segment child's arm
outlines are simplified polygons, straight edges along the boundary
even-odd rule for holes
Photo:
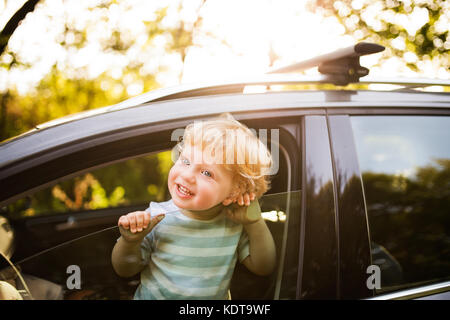
[[[140,272],[141,272],[144,266],[141,262],[140,242],[135,242],[130,243],[126,241],[121,237],[120,237],[113,249],[111,258],[112,262],[113,268],[118,275],[122,277],[131,277]]]
[[[250,224],[244,224],[244,228],[248,234],[249,240],[249,249],[250,253],[248,257],[244,259],[242,263],[252,272],[258,275],[269,275],[274,270],[276,262],[276,254],[274,240],[264,220],[261,217],[258,221]]]
[[[276,262],[276,252],[273,238],[264,220],[261,216],[261,210],[257,199],[255,200],[254,194],[245,194],[244,196],[240,196],[237,202],[241,207],[235,208],[228,208],[227,215],[230,219],[238,223],[242,223],[249,238],[249,249],[250,253],[248,257],[244,259],[242,263],[252,272],[258,275],[268,275],[274,270]]]
[[[144,211],[137,211],[120,217],[118,223],[121,236],[114,246],[111,259],[114,270],[119,276],[126,277],[131,277],[142,271],[145,266],[142,262],[140,245],[145,236],[149,233],[164,216],[165,215],[159,215],[151,218],[149,213]]]

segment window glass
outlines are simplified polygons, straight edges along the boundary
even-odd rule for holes
[[[151,201],[164,201],[168,195],[167,186],[167,177],[172,163],[170,150],[160,153],[132,159],[107,166],[61,182],[55,185],[37,192],[8,206],[8,215],[11,219],[42,216],[60,213],[98,210],[108,208],[124,206],[146,205]]]
[[[376,293],[380,293],[444,279],[450,277],[450,150],[449,146],[450,136],[450,117],[400,116],[354,116],[352,122],[366,200],[369,228],[371,238],[372,262],[380,267],[381,287]]]

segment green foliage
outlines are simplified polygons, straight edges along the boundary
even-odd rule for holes
[[[167,151],[156,154],[132,159],[113,164],[61,182],[57,184],[39,191],[28,197],[17,201],[8,206],[8,216],[13,219],[70,212],[90,211],[121,206],[146,206],[151,201],[164,201],[168,199],[167,181],[168,173],[172,165],[171,152]]]
[[[115,104],[128,98],[127,88],[122,80],[113,78],[104,73],[95,79],[81,78],[73,78],[69,77],[54,65],[51,72],[41,80],[35,90],[24,95],[20,95],[16,90],[12,90],[0,97],[0,101],[7,106],[6,122],[1,133],[0,140],[11,137],[29,130],[41,123],[46,122],[67,115],[100,107]],[[152,89],[157,86],[155,79],[151,76],[144,79],[137,79],[138,77],[135,70],[125,70],[125,72],[143,83],[144,89]]]
[[[321,12],[328,16],[333,16],[337,18],[345,29],[345,33],[351,35],[358,41],[373,41],[387,47],[386,56],[395,55],[404,60],[406,52],[412,52],[421,60],[438,58],[447,69],[449,65],[450,37],[448,27],[449,21],[448,14],[449,6],[445,0],[410,0],[406,1],[394,0],[378,0],[374,1],[364,0],[357,1],[347,0],[334,1],[330,0],[310,0],[307,5],[312,12]],[[426,13],[428,19],[416,30],[410,28],[412,14],[421,11]],[[405,60],[405,64],[414,71],[418,71],[417,63]]]
[[[49,22],[62,20],[61,32],[54,40],[66,57],[62,59],[56,60],[49,71],[32,89],[25,92],[19,90],[19,83],[8,83],[7,88],[0,95],[0,141],[10,138],[34,128],[38,124],[71,114],[117,103],[137,94],[159,88],[156,76],[161,67],[151,69],[147,66],[150,61],[157,66],[164,55],[176,53],[184,63],[187,48],[193,44],[193,36],[195,24],[185,24],[178,15],[179,23],[173,26],[163,22],[168,15],[168,7],[159,8],[149,14],[135,25],[140,27],[139,33],[128,25],[120,23],[114,18],[118,14],[135,13],[133,4],[121,1],[106,0],[89,3],[83,10],[87,17],[78,20],[67,11],[58,13],[58,16],[52,16],[53,12],[48,14]],[[71,62],[78,57],[83,57],[83,50],[91,49],[94,45],[100,48],[99,54],[104,54],[116,61],[122,61],[121,65],[111,67],[94,76],[90,68],[95,64],[90,62],[79,67]],[[14,51],[9,46],[0,57],[0,71],[4,75],[29,72],[34,66],[28,62],[24,53]],[[162,49],[154,41],[158,36],[166,41]],[[180,4],[178,12],[183,9]],[[50,4],[44,2],[43,6]],[[123,61],[127,61],[124,67]]]

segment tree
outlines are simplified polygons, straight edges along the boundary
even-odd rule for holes
[[[308,9],[314,12],[321,12],[327,16],[333,16],[337,18],[345,29],[345,33],[351,35],[358,41],[373,41],[387,47],[385,57],[394,55],[404,60],[409,68],[415,71],[419,71],[418,60],[430,60],[435,59],[448,70],[449,65],[450,37],[448,30],[449,21],[448,14],[450,7],[449,2],[444,0],[342,0],[338,1],[328,0],[309,0]]]
[[[138,8],[148,5],[147,1],[131,1],[100,0],[81,4],[76,1],[64,1],[55,14],[53,1],[45,1],[32,13],[41,17],[46,27],[57,30],[56,35],[39,34],[39,43],[53,41],[53,45],[60,54],[58,60],[55,54],[43,51],[32,52],[36,59],[32,60],[29,53],[6,46],[0,57],[0,75],[9,82],[7,88],[0,95],[0,141],[24,132],[43,122],[77,112],[117,103],[130,97],[159,87],[157,76],[167,68],[163,61],[165,57],[172,56],[182,62],[176,66],[183,66],[187,51],[194,43],[194,34],[201,24],[201,18],[199,11],[207,0],[198,1],[198,6],[188,10],[195,10],[192,21],[186,22],[181,18],[180,11],[185,8],[180,4],[166,4],[161,2],[148,12]],[[15,80],[9,81],[9,75],[19,72],[24,74],[35,68],[44,55],[55,61],[37,84],[25,93],[19,91]],[[97,68],[103,61],[111,61],[106,67]],[[99,52],[85,54],[94,47]],[[10,36],[15,29],[8,28]],[[79,12],[73,14],[74,5]],[[183,69],[175,69],[182,75]],[[177,22],[169,24],[164,20]],[[83,60],[82,64],[73,62]],[[35,39],[26,39],[30,42]]]
[[[27,0],[23,5],[11,18],[0,33],[0,55],[3,53],[11,36],[28,13],[33,11],[35,7],[39,0]]]
[[[10,19],[0,33],[0,57],[7,46],[9,40],[14,32],[25,17],[28,13],[33,11],[35,7],[39,0],[27,0],[22,6]],[[0,98],[0,142],[6,134],[7,105],[10,99],[10,94],[7,90]],[[14,63],[17,61],[13,58],[11,62]]]

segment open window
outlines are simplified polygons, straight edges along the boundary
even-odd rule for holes
[[[277,263],[275,271],[270,275],[265,277],[254,275],[241,264],[237,264],[231,285],[231,298],[239,300],[244,299],[262,299],[266,300],[277,299],[295,299],[297,290],[299,240],[301,191],[296,188],[296,179],[300,179],[298,168],[300,154],[295,141],[286,129],[281,126],[279,130],[279,136],[276,144],[279,151],[278,156],[279,164],[277,172],[271,179],[271,189],[261,199],[261,209],[266,223],[275,241],[277,257]]]
[[[107,163],[47,186],[7,206],[2,215],[8,219],[15,233],[14,250],[11,259],[18,272],[10,273],[10,266],[2,265],[0,274],[16,287],[25,299],[131,299],[139,282],[139,276],[126,279],[118,277],[113,270],[111,263],[111,252],[116,240],[120,236],[117,226],[118,217],[129,212],[145,209],[150,201],[164,201],[170,198],[167,188],[167,175],[172,164],[171,153],[168,147],[155,146],[153,150],[145,154]],[[267,223],[276,242],[278,262],[277,269],[273,274],[267,277],[254,276],[242,266],[237,266],[231,285],[232,299],[294,299],[297,285],[300,193],[295,186],[299,179],[298,164],[299,155],[297,143],[289,130],[297,129],[298,124],[291,124],[291,128],[281,126],[273,128],[279,129],[279,167],[272,180],[272,188],[261,200],[261,206]],[[250,120],[247,125],[252,128]]]

